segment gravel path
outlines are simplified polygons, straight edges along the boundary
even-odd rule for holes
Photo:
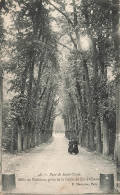
[[[11,155],[3,154],[3,173],[8,172],[15,172],[16,178],[16,189],[12,192],[19,193],[26,193],[31,194],[29,193],[46,194],[69,194],[92,193],[102,193],[99,189],[99,179],[100,173],[104,173],[108,174],[112,173],[115,174],[115,164],[110,160],[105,159],[101,156],[94,153],[91,153],[82,148],[79,147],[79,154],[77,155],[71,154],[73,155],[67,153],[68,147],[68,141],[63,134],[55,134],[53,139],[48,143],[44,143],[28,152],[15,155]]]

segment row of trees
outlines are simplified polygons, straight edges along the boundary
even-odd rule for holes
[[[60,21],[62,24],[63,34],[67,35],[69,43],[63,46],[69,50],[68,63],[65,70],[62,74],[62,78],[64,81],[64,95],[63,99],[64,103],[64,107],[61,111],[64,119],[66,130],[66,136],[69,138],[73,136],[79,136],[79,141],[82,146],[88,148],[93,151],[95,150],[100,153],[107,155],[114,153],[116,132],[115,96],[115,83],[116,71],[118,63],[118,57],[119,53],[118,46],[118,27],[119,21],[118,10],[119,8],[118,1],[109,1],[111,0],[103,1],[87,0],[78,1],[72,0],[72,2],[65,4],[65,1],[55,1],[57,5],[50,4],[61,14]],[[81,44],[83,36],[86,36],[89,43],[89,48],[87,49]],[[86,44],[85,40],[83,44]],[[68,11],[68,6],[70,7]],[[73,46],[70,44],[73,43]]]
[[[57,59],[57,48],[56,37],[52,30],[50,20],[50,12],[45,1],[41,0],[29,1],[17,1],[13,0],[11,7],[8,4],[9,13],[11,16],[11,22],[12,22],[10,31],[6,35],[7,43],[6,47],[9,47],[9,60],[4,65],[4,70],[7,74],[11,75],[10,88],[9,90],[15,92],[13,98],[8,102],[4,103],[4,107],[3,120],[4,124],[3,129],[3,143],[7,148],[11,149],[11,153],[12,152],[17,149],[18,152],[24,151],[29,148],[34,147],[44,141],[47,141],[52,135],[53,124],[55,116],[55,107],[57,103],[56,97],[57,85],[57,74],[59,70]]]

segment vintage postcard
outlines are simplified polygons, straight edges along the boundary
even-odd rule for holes
[[[1,194],[98,194],[120,194],[120,105],[120,78],[119,55],[119,0],[0,0],[0,186]]]

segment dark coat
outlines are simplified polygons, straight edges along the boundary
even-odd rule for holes
[[[73,151],[75,154],[79,153],[78,146],[79,145],[75,144],[73,150]]]
[[[73,151],[73,144],[69,144],[68,151],[70,153],[74,152]]]

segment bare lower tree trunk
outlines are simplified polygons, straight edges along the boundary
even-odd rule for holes
[[[69,116],[67,116],[66,119],[66,136],[68,139],[68,134],[70,127]]]
[[[34,148],[35,146],[35,125],[32,125],[31,130],[31,147]]]
[[[18,142],[17,146],[18,144],[17,148],[19,154],[22,150],[22,133],[20,125],[18,125],[18,139],[17,142],[18,140],[17,144]]]
[[[107,118],[104,118],[103,123],[103,155],[109,155],[109,129],[108,122]]]
[[[81,146],[86,147],[88,147],[88,139],[87,141],[88,135],[88,127],[86,125],[87,113],[85,105],[85,99],[83,102],[83,99],[81,91],[81,87],[78,81],[77,80],[76,78],[76,87],[78,95],[78,102],[80,107],[81,121],[81,132],[79,134],[79,138],[81,145]]]
[[[13,149],[14,145],[14,131],[12,127],[11,132],[11,141],[10,152],[13,153],[14,153],[14,147]]]
[[[31,148],[30,147],[31,135],[31,124],[32,123],[28,122],[27,127],[27,149]]]
[[[98,115],[96,118],[96,127],[95,125],[96,133],[96,151],[99,153],[103,152],[102,151],[101,138],[101,128],[100,119]]]
[[[23,150],[24,152],[27,148],[27,135],[25,131],[23,134]]]

